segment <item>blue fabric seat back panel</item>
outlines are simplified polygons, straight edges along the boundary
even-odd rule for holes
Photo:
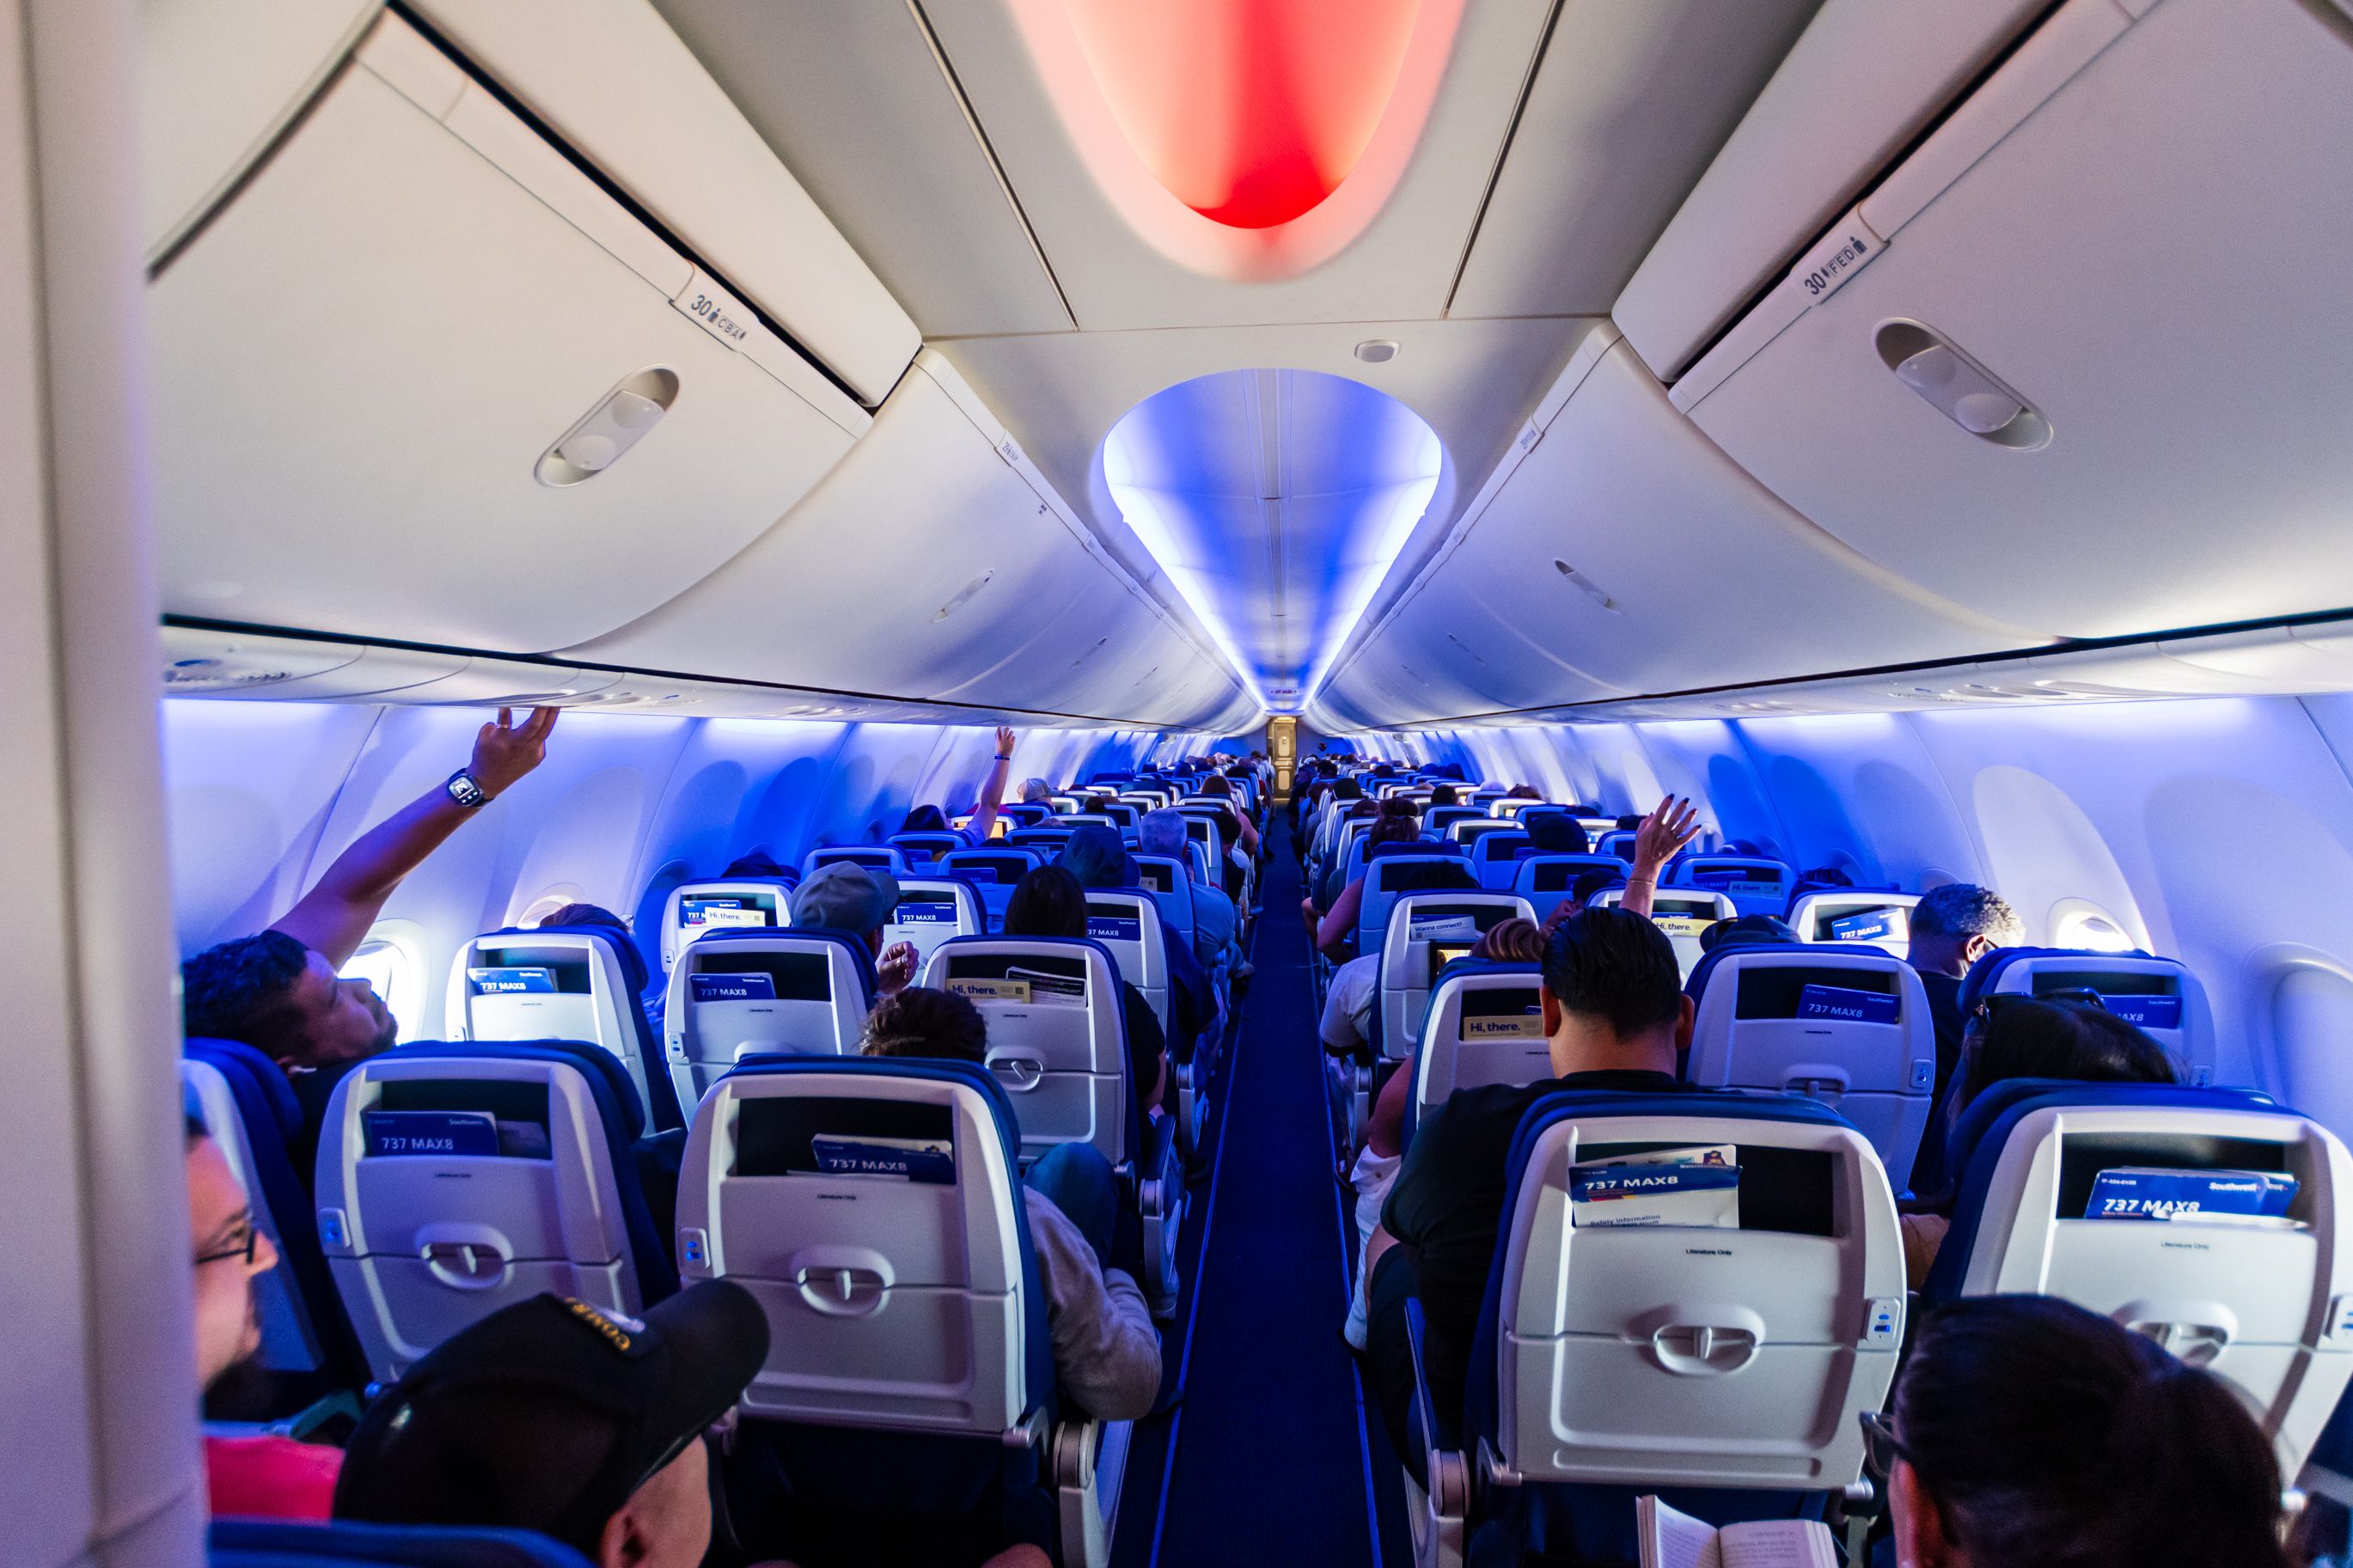
[[[2206,1110],[2276,1112],[2282,1109],[2269,1097],[2254,1090],[2151,1084],[2092,1083],[2053,1079],[2009,1079],[1990,1086],[1969,1103],[1956,1121],[1947,1141],[1947,1170],[1961,1172],[1948,1229],[1921,1293],[1927,1301],[1948,1300],[1959,1293],[2003,1146],[2021,1121],[2041,1110],[2065,1107],[2145,1107],[2156,1110]]]
[[[679,1281],[665,1227],[657,1225],[639,1178],[638,1146],[646,1131],[642,1108],[623,1066],[605,1049],[588,1042],[549,1040],[535,1042],[416,1042],[399,1047],[385,1057],[563,1062],[582,1070],[605,1124],[610,1158],[640,1292],[649,1305],[675,1293]]]
[[[208,1563],[215,1568],[590,1568],[588,1561],[569,1546],[530,1531],[459,1527],[389,1525],[345,1521],[320,1524],[277,1521],[222,1519],[210,1524]]]

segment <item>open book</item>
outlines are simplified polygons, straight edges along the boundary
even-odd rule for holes
[[[1676,1510],[1651,1495],[1636,1501],[1641,1568],[1839,1568],[1832,1537],[1826,1525],[1818,1521],[1778,1520],[1734,1523],[1718,1529]]]

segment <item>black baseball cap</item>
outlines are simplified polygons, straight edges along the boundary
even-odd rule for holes
[[[730,1410],[766,1359],[770,1331],[764,1313],[750,1292],[727,1280],[695,1283],[635,1319],[547,1293],[501,1310],[437,1346],[367,1410],[348,1446],[334,1496],[334,1517],[375,1522],[492,1526],[536,1530],[594,1555],[605,1525],[638,1489]]]

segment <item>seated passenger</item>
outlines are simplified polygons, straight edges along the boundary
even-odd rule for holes
[[[1041,1286],[1047,1300],[1055,1371],[1061,1388],[1088,1412],[1103,1420],[1135,1420],[1149,1413],[1157,1397],[1161,1376],[1161,1348],[1141,1290],[1125,1272],[1104,1264],[1113,1244],[1118,1198],[1111,1168],[1092,1144],[1066,1142],[1035,1163],[1024,1178],[1024,1197]],[[871,1057],[954,1059],[980,1064],[986,1060],[986,1023],[976,1007],[959,994],[912,986],[878,1005],[868,1021],[862,1052]]]
[[[2093,994],[2084,992],[2082,1000],[2056,1000],[1998,994],[1981,999],[1965,1032],[1961,1061],[1950,1093],[1937,1104],[1913,1171],[1913,1187],[1920,1196],[1901,1216],[1907,1275],[1914,1289],[1922,1288],[1948,1227],[1963,1172],[1945,1168],[1947,1139],[1970,1101],[1994,1083],[2019,1078],[2103,1082],[2177,1084],[2183,1073],[2167,1049],[2135,1026],[2106,1010]]]
[[[1329,910],[1319,910],[1312,899],[1303,902],[1303,914],[1309,925],[1311,939],[1316,949],[1335,961],[1345,961],[1353,952],[1363,895],[1364,875],[1362,871],[1335,896]],[[1412,844],[1420,838],[1419,822],[1409,804],[1394,801],[1383,803],[1378,818],[1366,833],[1365,844],[1367,864],[1375,848],[1385,844]]]
[[[1003,927],[1003,935],[1084,939],[1087,933],[1086,893],[1072,875],[1058,865],[1033,869],[1025,875],[1008,903]],[[1162,1107],[1168,1081],[1164,1032],[1147,1000],[1130,982],[1120,979],[1131,1079],[1141,1112],[1157,1110]]]
[[[257,1226],[247,1197],[222,1152],[193,1115],[185,1125],[185,1163],[194,1275],[194,1324],[199,1386],[207,1391],[255,1354],[260,1343],[251,1281],[278,1264],[276,1249]],[[211,1514],[322,1521],[329,1518],[343,1452],[332,1447],[272,1436],[233,1438],[206,1436],[204,1447]]]
[[[820,868],[791,891],[789,906],[793,928],[824,928],[842,931],[861,940],[875,959],[878,995],[887,996],[913,983],[921,955],[913,942],[902,942],[882,947],[882,930],[896,910],[900,894],[897,879],[887,868],[838,859]]]
[[[1537,801],[1543,799],[1540,794],[1533,785],[1523,784],[1514,785],[1507,791],[1504,799]]]
[[[1778,916],[1752,914],[1715,921],[1702,931],[1699,940],[1703,953],[1725,945],[1766,944],[1802,942],[1799,933]]]
[[[900,832],[948,832],[960,834],[970,847],[986,844],[992,834],[1008,779],[1010,761],[1017,739],[1015,731],[1002,725],[996,730],[997,747],[993,764],[981,787],[977,807],[963,828],[952,827],[939,805],[924,804],[912,806],[902,824]]]
[[[398,1040],[397,1023],[366,981],[339,978],[401,881],[477,812],[541,764],[558,710],[543,707],[517,727],[508,708],[480,729],[467,766],[352,843],[284,916],[259,934],[221,942],[182,962],[184,1034],[238,1040],[271,1057],[287,1072],[304,1114],[305,1127],[291,1152],[298,1171],[309,1179],[320,1124],[333,1089],[353,1063],[389,1048]]]
[[[1591,843],[1580,823],[1566,813],[1543,813],[1524,824],[1533,852],[1546,854],[1586,854],[1591,852]]]
[[[638,949],[628,922],[622,916],[595,903],[575,902],[558,908],[536,922],[541,927],[588,926],[613,931],[624,972],[637,991],[638,1003],[656,1036],[659,1036],[666,1002],[664,988],[653,985],[641,952]]]
[[[1020,787],[1020,801],[1025,804],[1041,805],[1049,802],[1054,791],[1050,783],[1042,778],[1033,776],[1024,780]]]
[[[1452,806],[1461,804],[1457,790],[1452,784],[1441,783],[1434,785],[1430,804],[1431,807]]]
[[[1170,1016],[1169,1044],[1179,1060],[1189,1060],[1194,1040],[1208,1030],[1219,1009],[1210,979],[1183,938],[1165,920],[1160,922],[1169,974]],[[1117,830],[1090,824],[1076,829],[1054,862],[1073,876],[1082,889],[1139,890],[1139,879]]]
[[[1376,1100],[1366,1129],[1366,1144],[1344,1176],[1356,1194],[1355,1212],[1359,1247],[1349,1316],[1343,1333],[1352,1346],[1360,1351],[1366,1347],[1366,1273],[1363,1256],[1380,1217],[1381,1207],[1395,1176],[1404,1147],[1403,1132],[1406,1110],[1414,1093],[1415,1063],[1407,1061],[1389,1073]],[[1532,921],[1513,916],[1488,929],[1472,950],[1470,957],[1491,962],[1533,963],[1541,963],[1549,935]],[[1335,1021],[1327,1005],[1324,1027],[1326,1048],[1330,1050]],[[1363,1017],[1355,1022],[1361,1032]]]
[[[2151,1340],[2063,1300],[2042,1296],[1992,1296],[1959,1300],[1933,1310],[1917,1327],[1886,1416],[1864,1415],[1868,1467],[1886,1482],[1895,1563],[1913,1568],[2287,1568],[2279,1541],[2281,1483],[2271,1445],[2228,1386],[2205,1372],[2186,1366]]]
[[[1814,888],[1845,888],[1853,886],[1852,879],[1846,870],[1839,867],[1827,865],[1800,871],[1798,875],[1798,885],[1800,889]]]
[[[1229,948],[1237,955],[1238,916],[1235,903],[1222,890],[1190,876],[1186,817],[1173,809],[1162,808],[1145,812],[1139,821],[1138,849],[1141,854],[1172,858],[1187,867],[1194,910],[1194,953],[1204,966],[1214,966]]]
[[[1369,1268],[1367,1352],[1374,1386],[1398,1452],[1418,1468],[1420,1450],[1406,1436],[1414,1382],[1411,1352],[1405,1336],[1405,1303],[1418,1294],[1426,1315],[1427,1373],[1441,1433],[1451,1440],[1460,1422],[1470,1348],[1499,1229],[1509,1147],[1522,1114],[1543,1095],[1568,1088],[1651,1093],[1682,1091],[1678,1058],[1689,1045],[1694,1016],[1672,944],[1648,916],[1659,868],[1700,830],[1698,816],[1688,802],[1669,797],[1644,822],[1622,906],[1578,910],[1559,924],[1545,951],[1540,994],[1553,1077],[1525,1087],[1490,1086],[1461,1091],[1421,1124],[1401,1164],[1366,1254]]]
[[[737,858],[725,868],[723,873],[723,878],[786,878],[795,874],[780,865],[766,851],[755,849]]]
[[[2022,924],[2014,910],[1996,893],[1975,884],[1952,883],[1930,891],[1910,911],[1906,962],[1920,973],[1936,1030],[1937,1064],[1935,1095],[1941,1101],[1960,1054],[1964,1022],[1958,1005],[1960,984],[1978,959],[1999,948],[2018,945],[2025,940]]]
[[[607,1313],[580,1301],[544,1293],[501,1309],[440,1342],[369,1407],[352,1437],[334,1500],[337,1519],[388,1523],[533,1530],[568,1544],[601,1568],[696,1568],[712,1542],[712,1517],[706,1430],[729,1414],[766,1358],[770,1334],[766,1317],[749,1290],[724,1279],[694,1284],[645,1310],[641,1321]]]

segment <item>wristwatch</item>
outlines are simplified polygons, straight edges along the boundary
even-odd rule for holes
[[[450,776],[444,785],[447,794],[460,807],[470,810],[476,810],[488,804],[491,798],[465,769],[461,768]]]

